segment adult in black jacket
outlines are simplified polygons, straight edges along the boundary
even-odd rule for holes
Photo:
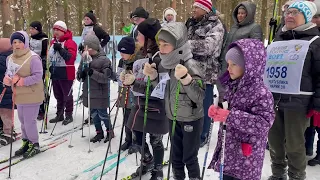
[[[83,41],[85,35],[93,31],[98,38],[100,42],[101,47],[104,48],[110,40],[110,37],[108,33],[107,33],[98,25],[97,20],[92,10],[85,14],[84,19],[85,26],[83,29],[83,31],[81,37],[81,43],[78,48],[79,52],[81,52],[84,50]]]
[[[10,134],[11,136],[12,119],[11,121],[12,99],[12,91],[10,87],[6,87],[6,90],[0,104],[0,112],[1,124],[3,124],[3,134],[0,135],[0,144],[5,145],[10,142],[11,139]],[[6,62],[7,57],[12,54],[10,39],[6,38],[0,38],[0,78],[1,82],[4,79],[5,73],[7,69]],[[0,86],[0,94],[4,91],[4,87],[1,83]],[[8,143],[3,143],[6,142]]]
[[[320,123],[320,119],[319,115],[320,109],[320,46],[319,30],[311,21],[312,17],[316,12],[316,8],[314,3],[307,1],[301,1],[291,4],[285,14],[285,25],[268,49],[268,55],[267,66],[278,59],[269,59],[274,55],[282,51],[282,48],[291,48],[289,44],[296,45],[294,49],[288,49],[288,59],[281,60],[288,63],[278,65],[282,73],[281,78],[276,78],[276,72],[272,76],[266,72],[265,77],[265,82],[273,93],[275,105],[276,118],[268,136],[271,160],[272,176],[269,178],[273,180],[280,179],[287,179],[287,166],[289,167],[288,170],[289,179],[302,180],[306,178],[306,155],[304,134],[306,129],[310,122],[309,117],[313,117],[314,121]],[[275,82],[272,80],[288,82],[281,87],[292,87],[285,92],[279,88],[277,89],[269,82]],[[302,40],[306,43],[310,42],[310,45],[306,44],[299,46],[300,42],[291,40]],[[295,71],[291,68],[302,68],[302,71]],[[300,66],[289,63],[302,62]],[[296,80],[289,77],[294,77],[299,75]],[[301,79],[300,86],[296,83]],[[309,49],[306,51],[300,50],[304,48]],[[295,86],[298,92],[293,91]]]

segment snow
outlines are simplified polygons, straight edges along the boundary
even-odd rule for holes
[[[9,19],[6,23],[6,25],[11,25],[11,21],[10,23]]]
[[[100,143],[91,144],[92,153],[88,153],[89,148],[88,144],[89,138],[95,135],[95,130],[93,124],[90,128],[91,134],[89,137],[89,130],[86,125],[84,129],[84,135],[87,137],[81,138],[81,131],[76,131],[72,137],[72,142],[73,148],[69,148],[70,140],[70,135],[65,137],[68,141],[54,148],[40,154],[30,159],[24,161],[16,165],[12,166],[11,176],[12,180],[68,180],[74,178],[74,175],[79,175],[77,180],[85,180],[92,179],[94,174],[101,171],[102,165],[91,172],[83,173],[81,172],[104,159],[106,150],[108,144]],[[118,180],[129,175],[136,170],[136,158],[134,154],[128,156],[124,162],[120,164]],[[112,148],[112,154],[116,153],[118,148],[121,129],[122,117],[122,110],[120,110],[118,116],[115,129],[115,133],[116,137],[112,140],[111,150]],[[217,140],[218,123],[214,123],[210,147],[207,164],[210,162]],[[269,152],[266,151],[262,176],[262,180],[266,180],[271,173]],[[317,167],[313,167],[307,166],[307,180],[318,180],[320,176],[319,166]],[[43,141],[50,136],[54,124],[48,123],[48,134],[39,134],[40,145],[48,144],[51,140]],[[204,180],[217,180],[220,175],[212,170],[206,170]],[[118,88],[116,83],[111,83],[111,106],[116,101]],[[55,111],[56,101],[52,94],[50,102],[49,119],[55,117]],[[9,157],[10,146],[0,148],[0,160]],[[56,134],[72,127],[72,123],[66,126],[62,126],[61,123],[58,123],[54,132]],[[77,125],[81,124],[82,118],[82,104],[77,111],[76,117],[74,122]],[[206,150],[206,146],[199,150],[199,160],[201,171]],[[111,171],[102,177],[105,180],[109,180],[114,179],[116,168]],[[79,81],[74,84],[73,91],[74,101],[77,97],[79,86]],[[17,116],[17,112],[15,112],[15,124],[17,133],[21,131],[19,121]],[[0,179],[6,179],[8,176],[8,169],[0,171]],[[21,141],[13,143],[13,151],[17,150],[21,144]],[[106,167],[117,161],[116,158],[106,162]],[[169,150],[166,151],[164,160],[168,160]],[[164,146],[166,146],[167,140],[167,134],[163,139]],[[115,109],[114,109],[111,116],[111,120],[114,121]],[[148,180],[150,176],[142,177],[143,180]],[[165,177],[167,173],[167,169],[165,166],[164,171]],[[85,107],[85,118],[87,118],[87,110]],[[38,130],[41,126],[40,120],[38,123]],[[4,163],[5,164],[0,164],[0,168],[8,164]],[[122,153],[121,157],[124,157],[125,153]],[[138,154],[138,160],[141,158]]]

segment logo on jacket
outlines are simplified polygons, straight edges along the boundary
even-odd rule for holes
[[[192,132],[193,130],[193,126],[189,125],[185,125],[184,127],[184,131],[188,132]]]

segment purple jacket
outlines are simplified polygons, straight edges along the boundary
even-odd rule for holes
[[[224,174],[243,180],[260,180],[268,132],[274,122],[275,114],[273,108],[273,98],[271,93],[264,84],[262,76],[263,74],[266,62],[266,51],[261,41],[253,39],[242,39],[231,44],[230,47],[238,46],[243,52],[245,60],[245,74],[240,80],[231,81],[229,73],[227,71],[220,79],[221,83],[226,87],[226,93],[224,98],[228,101],[230,113],[226,121],[226,138],[225,149]],[[209,168],[219,172],[222,143],[222,127],[220,126],[216,148]],[[241,143],[249,143],[252,147],[252,154],[246,157],[242,154]]]

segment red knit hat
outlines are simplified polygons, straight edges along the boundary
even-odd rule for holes
[[[61,21],[57,21],[53,26],[53,29],[56,29],[61,31],[65,33],[66,31],[67,33],[67,27],[65,23],[66,22]]]
[[[212,12],[212,4],[211,0],[196,0],[194,4],[192,5],[198,7],[204,10],[209,13],[211,10]]]

